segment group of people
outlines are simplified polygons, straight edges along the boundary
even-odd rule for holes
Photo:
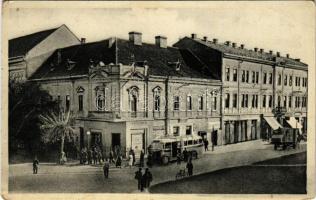
[[[144,174],[142,172],[142,168],[139,168],[139,170],[135,172],[135,179],[137,180],[138,186],[138,190],[142,192],[143,191],[149,188],[150,187],[150,183],[153,181],[153,177],[151,172],[150,172],[148,168],[146,168]]]
[[[90,149],[84,148],[82,149],[80,153],[80,163],[83,164],[95,164],[95,165],[99,163],[99,164],[103,164],[101,163],[104,162],[105,158],[104,154],[100,148],[96,147]]]

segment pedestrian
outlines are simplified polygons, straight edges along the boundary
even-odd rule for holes
[[[83,149],[81,149],[81,151],[79,153],[80,164],[83,164]]]
[[[182,152],[178,151],[177,156],[177,165],[180,165],[181,163],[181,153]]]
[[[134,166],[136,161],[135,154],[134,150],[132,149],[131,148],[132,153],[131,151],[133,159],[133,166]]]
[[[186,149],[186,147],[183,152],[183,158],[186,163],[188,159],[188,153]]]
[[[129,164],[130,170],[133,164],[133,157],[131,153],[129,156]]]
[[[207,139],[204,140],[204,145],[205,151],[208,151],[208,145],[209,143]]]
[[[116,161],[116,168],[121,168],[121,164],[122,160],[121,155],[118,155]]]
[[[300,149],[300,144],[301,138],[302,138],[300,134],[298,134],[297,139],[296,143],[297,142],[296,146],[297,144],[297,149]]]
[[[148,189],[150,186],[150,184],[153,179],[152,175],[148,168],[147,167],[143,176],[143,188]]]
[[[151,168],[152,166],[153,160],[152,159],[152,155],[153,154],[149,153],[147,159],[147,166]]]
[[[103,169],[104,173],[104,177],[107,179],[109,175],[109,170],[110,164],[107,158],[105,158]]]
[[[102,156],[102,151],[100,150],[98,150],[98,160],[99,164],[101,164]]]
[[[97,163],[97,158],[98,152],[97,154],[96,148],[94,148],[93,153],[93,164],[96,165]]]
[[[186,166],[186,167],[188,170],[188,175],[191,176],[193,175],[193,166],[192,161],[190,158]]]
[[[87,153],[88,164],[90,164],[88,165],[92,164],[92,155],[93,153],[91,149],[89,149]]]
[[[135,179],[137,180],[138,184],[138,190],[141,191],[142,191],[141,183],[142,179],[142,168],[139,168],[139,170],[135,172]]]
[[[114,158],[112,149],[111,148],[109,155],[109,160],[110,164],[112,163],[116,163],[114,161]]]
[[[37,158],[37,156],[35,156],[33,162],[33,174],[37,174],[38,172],[38,168],[39,162]]]
[[[140,167],[144,167],[144,152],[145,151],[141,150],[140,157]]]

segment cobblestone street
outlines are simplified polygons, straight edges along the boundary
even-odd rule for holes
[[[9,165],[9,191],[18,193],[29,192],[65,192],[69,193],[73,192],[88,193],[94,192],[105,193],[130,193],[137,192],[137,183],[134,178],[134,174],[138,167],[130,169],[126,166],[121,169],[111,167],[110,172],[110,177],[106,181],[103,177],[103,173],[101,165],[97,166],[85,166],[74,163],[68,163],[62,167],[52,163],[40,163],[39,168],[39,173],[35,175],[32,174],[32,163]],[[273,146],[261,141],[253,141],[245,143],[220,147],[213,152],[209,151],[201,155],[199,159],[193,161],[194,169],[194,175],[205,173],[221,169],[240,166],[247,165],[257,162],[292,154],[306,151],[306,144],[301,144],[301,149],[291,149],[283,151],[279,150],[273,150]],[[185,168],[185,163],[178,165],[173,163],[166,166],[155,166],[151,169],[153,176],[153,180],[152,185],[176,179],[175,175],[179,170]]]

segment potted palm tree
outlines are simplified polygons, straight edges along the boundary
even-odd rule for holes
[[[39,117],[40,121],[41,122],[40,127],[42,131],[42,138],[44,142],[59,142],[60,140],[60,149],[59,164],[63,164],[67,161],[66,156],[64,151],[65,139],[69,140],[73,140],[75,135],[75,132],[71,125],[72,125],[72,119],[71,115],[69,111],[66,113],[63,111],[59,110],[58,112],[54,112],[54,111],[49,112],[44,115],[40,115]]]

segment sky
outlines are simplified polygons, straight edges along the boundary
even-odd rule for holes
[[[314,66],[315,24],[314,4],[306,1],[297,2],[293,1],[281,2],[268,1],[264,2],[252,2],[245,2],[154,2],[105,2],[95,3],[72,2],[65,4],[48,2],[31,6],[26,3],[10,5],[8,27],[8,38],[12,38],[38,31],[56,27],[65,24],[80,38],[84,37],[89,42],[100,40],[113,36],[127,39],[129,31],[138,31],[143,33],[143,42],[154,43],[154,36],[163,35],[167,37],[170,46],[180,38],[196,33],[198,37],[218,38],[220,42],[230,41],[245,44],[246,48],[262,47],[266,51],[272,50],[281,52],[284,57],[288,52],[292,58],[299,58],[310,66]]]

